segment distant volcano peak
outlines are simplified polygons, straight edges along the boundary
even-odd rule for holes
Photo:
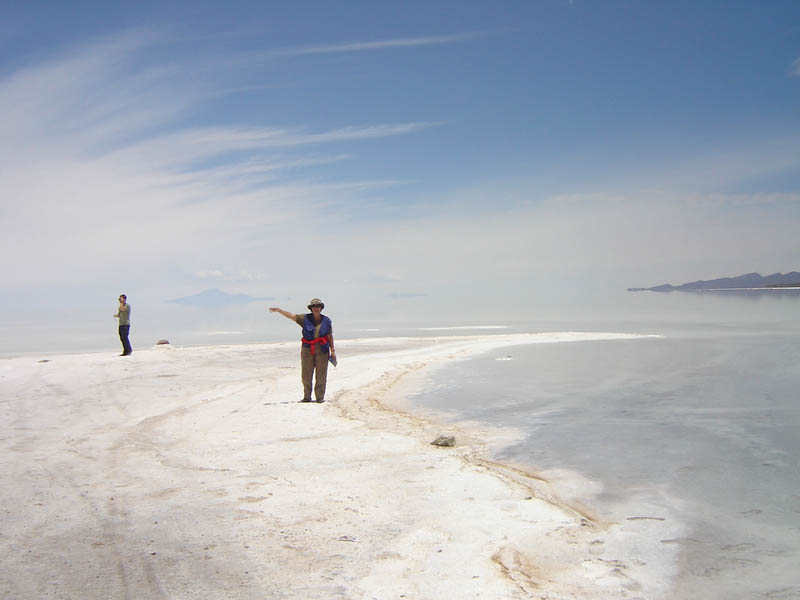
[[[254,297],[244,294],[231,294],[215,288],[210,288],[197,294],[169,300],[166,301],[170,303],[215,308],[233,305],[246,304],[254,302],[273,300],[273,297]]]

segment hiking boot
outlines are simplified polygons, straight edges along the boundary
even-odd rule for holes
[[[314,401],[317,403],[323,403],[326,401],[323,399],[318,399]]]
[[[299,401],[301,403],[308,403],[312,402],[312,399],[308,398],[304,398]]]

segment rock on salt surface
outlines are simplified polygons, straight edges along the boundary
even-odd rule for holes
[[[455,446],[456,440],[454,436],[441,435],[431,442],[431,445],[443,447],[450,447]]]

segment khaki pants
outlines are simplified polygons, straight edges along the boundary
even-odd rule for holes
[[[326,386],[328,363],[329,354],[318,350],[312,356],[310,348],[301,348],[301,375],[304,391],[304,399],[311,399],[312,381],[316,370],[316,382],[314,386],[315,399],[319,401],[324,399]]]

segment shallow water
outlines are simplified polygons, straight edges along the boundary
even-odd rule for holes
[[[524,440],[501,451],[500,458],[530,464],[542,469],[570,469],[598,484],[586,487],[584,501],[615,520],[645,516],[680,521],[688,534],[662,543],[680,546],[680,574],[675,583],[674,599],[800,598],[800,332],[797,327],[798,302],[762,307],[759,320],[745,313],[733,319],[730,305],[720,308],[724,319],[706,323],[653,320],[650,330],[664,338],[533,345],[502,349],[435,371],[411,399],[414,404],[446,413],[451,420],[466,419],[523,430]],[[628,329],[639,329],[648,320],[636,319]],[[710,302],[729,303],[731,298],[719,298]]]

